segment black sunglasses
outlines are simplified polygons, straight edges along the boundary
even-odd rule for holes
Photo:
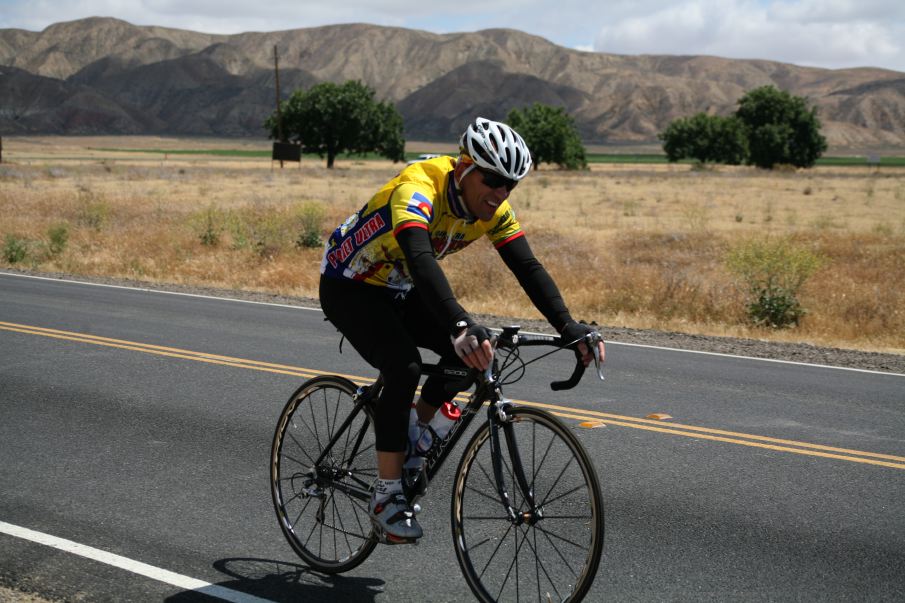
[[[478,168],[481,175],[483,184],[492,189],[496,189],[504,186],[508,192],[511,192],[516,186],[519,183],[494,172]]]

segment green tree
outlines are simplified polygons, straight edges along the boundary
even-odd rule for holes
[[[732,165],[738,165],[746,161],[749,153],[749,145],[745,128],[741,121],[734,116],[726,117],[712,116],[711,149],[713,160]]]
[[[657,135],[663,143],[663,147],[669,161],[673,162],[686,158],[693,158],[702,163],[711,162],[725,163],[735,165],[742,163],[747,157],[747,142],[745,129],[737,118],[711,115],[702,112],[690,117],[676,119],[662,132]]]
[[[329,82],[320,83],[307,90],[296,90],[281,106],[283,132],[287,137],[301,143],[303,152],[314,153],[327,158],[327,167],[332,168],[337,154],[375,152],[394,161],[404,161],[403,121],[393,104],[376,101],[374,91],[360,82],[351,80],[340,85]],[[265,122],[264,127],[269,130],[271,138],[278,138],[277,112],[274,112]]]
[[[574,120],[560,107],[554,107],[538,103],[534,104],[521,110],[514,109],[507,115],[507,121],[525,140],[532,154],[532,160],[536,170],[541,162],[554,163],[565,169],[587,169],[585,150],[574,124]]]
[[[799,167],[811,167],[827,148],[826,140],[820,133],[821,124],[816,114],[816,107],[810,109],[805,98],[791,95],[772,86],[764,86],[750,91],[740,99],[736,115],[746,127],[749,146],[748,163],[764,168],[771,168],[777,164],[790,164]]]

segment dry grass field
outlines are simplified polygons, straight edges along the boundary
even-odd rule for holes
[[[574,315],[600,324],[780,340],[905,353],[905,168],[822,167],[804,171],[767,172],[745,167],[696,168],[688,165],[596,165],[588,172],[572,173],[544,169],[534,173],[514,191],[511,201],[535,251],[561,287]],[[309,159],[281,170],[265,159],[105,151],[98,148],[243,149],[240,141],[198,141],[146,138],[5,138],[0,173],[0,266],[68,273],[315,296],[321,250],[300,245],[313,228],[323,236],[356,209],[401,166],[381,161],[339,160],[333,171]],[[798,298],[806,312],[796,327],[781,329],[753,325],[746,310],[747,289],[725,260],[741,246],[778,240],[817,259],[815,272],[803,282]],[[525,317],[538,316],[488,245],[476,244],[443,264],[464,306],[474,312]],[[253,142],[247,148],[267,148],[267,142]]]

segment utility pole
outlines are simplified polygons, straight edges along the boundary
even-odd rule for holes
[[[279,142],[286,142],[283,132],[282,127],[281,102],[278,62],[278,52],[277,45],[274,45],[275,82],[276,98],[277,122]]]
[[[301,145],[297,144],[289,143],[284,133],[282,122],[281,101],[277,45],[274,45],[274,54],[276,101],[277,133],[278,141],[273,143],[272,160],[278,160],[282,169],[284,165],[284,161],[293,161],[298,162],[301,169]]]
[[[281,104],[278,62],[278,51],[276,43],[274,49],[275,79],[276,103],[277,119],[278,139],[280,143],[285,142],[282,126]],[[281,156],[279,161],[281,169],[283,168],[283,160]]]

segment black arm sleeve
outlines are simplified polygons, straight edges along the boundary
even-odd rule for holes
[[[568,322],[573,320],[567,308],[558,288],[552,278],[533,253],[524,235],[510,241],[498,249],[499,253],[506,265],[512,272],[535,306],[559,333]]]
[[[475,323],[457,301],[445,275],[434,256],[430,239],[427,231],[417,227],[403,229],[395,236],[406,258],[409,270],[415,286],[419,291],[425,302],[454,336],[460,329],[455,326],[457,322],[464,321],[469,327]]]

